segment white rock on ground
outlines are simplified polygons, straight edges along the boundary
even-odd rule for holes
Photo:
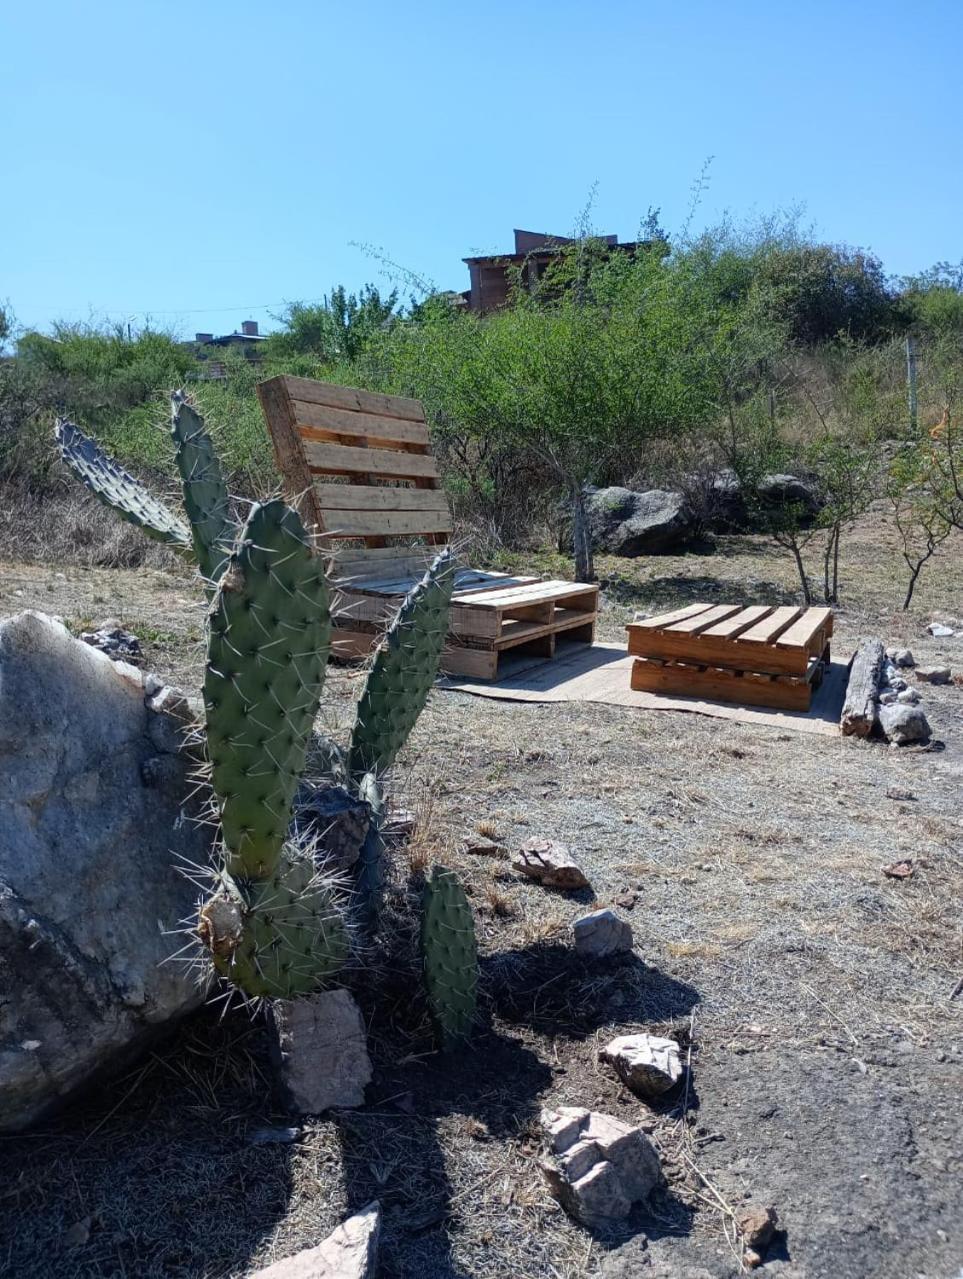
[[[367,1048],[364,1022],[354,998],[346,989],[334,989],[311,996],[288,1000],[273,1000],[270,1005],[271,1048],[285,1102],[295,1114],[317,1115],[331,1108],[348,1108],[364,1105],[364,1088],[371,1080],[373,1072]]]
[[[928,625],[927,629],[930,635],[937,638],[948,638],[953,636],[954,632],[953,628],[942,623],[934,622]]]
[[[898,745],[908,744],[917,741],[923,741],[929,738],[931,730],[923,710],[918,706],[899,703],[881,704],[878,710],[878,720],[881,729],[889,741],[894,742]]]
[[[589,913],[576,920],[572,926],[576,952],[585,956],[600,957],[631,951],[633,946],[633,932],[629,922],[620,918],[613,910],[606,908]]]
[[[674,1040],[643,1033],[615,1037],[600,1053],[601,1058],[610,1063],[628,1086],[641,1097],[656,1097],[666,1092],[677,1084],[684,1072],[679,1046]]]
[[[147,707],[142,673],[71,637],[62,624],[42,614],[29,611],[0,622],[0,988],[0,1130],[15,1131],[28,1126],[99,1072],[121,1064],[168,1023],[203,1002],[205,991],[183,963],[165,963],[184,941],[168,933],[193,913],[197,890],[177,869],[178,857],[205,866],[210,857],[208,829],[192,822],[185,810],[192,764],[176,752],[182,740],[177,724]]]
[[[947,684],[951,682],[952,677],[951,668],[944,666],[934,666],[930,667],[916,667],[915,674],[918,680],[934,684]]]
[[[376,1269],[382,1217],[379,1203],[374,1201],[339,1226],[319,1245],[283,1259],[251,1274],[248,1279],[373,1279]]]
[[[917,704],[920,700],[920,695],[915,689],[909,688],[905,688],[898,693],[897,697],[897,701],[902,704],[913,705]]]
[[[587,877],[572,857],[567,845],[550,840],[534,838],[526,841],[512,854],[511,862],[514,869],[546,886],[572,890],[590,886]]]
[[[604,1227],[627,1216],[634,1203],[646,1200],[663,1179],[659,1158],[654,1146],[644,1132],[611,1116],[576,1107],[561,1107],[556,1110],[543,1110],[540,1122],[548,1144],[548,1154],[538,1162],[549,1191],[573,1217],[592,1228]]]

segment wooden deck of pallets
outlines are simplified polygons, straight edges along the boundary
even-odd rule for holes
[[[631,676],[632,689],[790,710],[809,710],[813,689],[820,683],[825,663],[829,661],[833,619],[830,608],[721,605],[700,603],[628,625],[628,652],[636,657]]]
[[[453,526],[447,495],[442,488],[422,406],[417,400],[382,395],[291,376],[279,376],[256,386],[285,487],[328,563],[327,571],[332,590],[332,653],[339,658],[363,658],[376,647],[406,593],[418,582],[434,555],[449,541]],[[451,629],[441,668],[448,673],[495,680],[501,654],[509,650],[552,657],[560,634],[577,641],[593,642],[599,587],[460,568],[457,574],[451,613]]]

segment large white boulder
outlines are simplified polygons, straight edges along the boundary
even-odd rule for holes
[[[177,868],[180,858],[201,866],[209,863],[209,834],[193,821],[185,799],[193,788],[176,718],[150,707],[141,672],[72,638],[62,624],[40,613],[26,612],[0,622],[0,1064],[0,1132],[23,1129],[101,1071],[118,1066],[173,1019],[200,1004],[206,995],[197,973],[170,959],[185,940],[173,933],[193,911],[197,890]],[[185,701],[167,698],[183,713]]]

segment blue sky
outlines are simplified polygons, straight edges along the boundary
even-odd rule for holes
[[[0,23],[0,82],[4,90],[3,198],[0,202],[0,300],[7,298],[21,324],[43,327],[56,318],[153,319],[182,331],[231,331],[249,316],[266,325],[287,300],[319,298],[334,283],[384,282],[379,264],[351,242],[370,243],[440,287],[467,288],[466,254],[510,249],[512,227],[563,232],[571,228],[596,182],[595,228],[631,239],[651,203],[670,232],[684,223],[693,182],[711,155],[711,182],[697,213],[701,223],[799,205],[824,238],[871,247],[896,274],[963,257],[962,5],[958,2],[689,0],[685,3],[345,3],[149,0],[41,0],[5,6]]]

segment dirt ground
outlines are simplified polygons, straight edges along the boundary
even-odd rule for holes
[[[28,1136],[0,1139],[0,1272],[21,1276],[233,1276],[318,1242],[347,1212],[377,1197],[385,1208],[381,1277],[722,1279],[744,1272],[731,1214],[746,1202],[775,1206],[781,1229],[760,1273],[778,1279],[957,1279],[963,1270],[963,994],[950,997],[963,974],[963,687],[924,688],[934,739],[927,750],[824,738],[678,713],[652,714],[589,704],[527,705],[435,692],[398,770],[395,800],[417,812],[419,831],[395,866],[385,948],[349,978],[368,1016],[375,1075],[365,1108],[303,1125],[289,1143],[260,1144],[258,1130],[288,1123],[273,1107],[261,1028],[244,1013],[204,1012],[124,1074]],[[204,613],[190,578],[172,571],[91,569],[0,562],[0,615],[31,607],[62,615],[74,629],[113,615],[144,639],[150,667],[190,688],[198,683]],[[584,1104],[644,1124],[661,1149],[668,1187],[615,1238],[599,1238],[574,1225],[546,1194],[536,1167],[538,1110],[549,1104]],[[456,865],[472,894],[482,955],[483,1012],[477,1038],[457,1055],[435,1055],[415,971],[410,904],[421,868],[434,860]],[[867,631],[963,671],[963,639],[931,640],[924,627],[934,614],[963,615],[963,557],[957,544],[923,577],[913,611],[899,613],[901,575],[892,531],[876,513],[845,542],[836,655]],[[606,585],[601,637],[616,640],[631,614],[692,601],[793,602],[792,564],[758,538],[730,538],[703,554],[600,563]],[[686,1088],[654,1109],[629,1094],[597,1059],[606,1038],[638,1028],[678,1035],[691,1062]],[[534,834],[566,841],[592,881],[593,892],[560,894],[517,879],[506,862],[460,853],[463,835],[481,828],[511,846]],[[626,961],[585,964],[570,950],[570,923],[591,902],[614,906],[632,922],[637,951]],[[347,723],[358,674],[332,669],[325,716],[334,730]],[[887,879],[881,867],[912,857],[911,878]]]

